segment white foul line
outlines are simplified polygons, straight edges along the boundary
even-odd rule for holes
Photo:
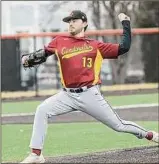
[[[159,104],[157,103],[153,103],[155,104],[142,104],[130,105],[118,106],[114,106],[113,109],[121,109],[134,108],[138,108],[151,107],[155,107],[159,106]]]

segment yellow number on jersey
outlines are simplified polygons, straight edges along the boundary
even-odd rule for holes
[[[83,57],[82,59],[83,61],[83,67],[86,67],[91,68],[93,64],[92,63],[92,58]]]

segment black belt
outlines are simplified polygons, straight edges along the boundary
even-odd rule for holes
[[[85,91],[89,88],[93,87],[95,85],[89,85],[91,86],[86,86],[78,88],[63,88],[64,91],[74,93],[80,93]]]

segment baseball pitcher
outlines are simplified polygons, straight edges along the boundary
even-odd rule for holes
[[[38,64],[45,62],[50,55],[56,55],[58,59],[61,77],[61,81],[63,88],[56,94],[50,97],[43,102],[37,107],[34,120],[32,135],[30,143],[31,152],[29,156],[20,163],[44,163],[45,161],[42,152],[45,137],[47,129],[47,119],[54,115],[59,115],[78,110],[86,113],[102,123],[118,132],[130,133],[141,139],[145,138],[145,139],[153,141],[157,143],[159,142],[159,136],[157,132],[147,130],[133,122],[122,120],[118,115],[112,108],[108,102],[104,98],[101,94],[99,87],[101,83],[100,76],[100,72],[102,61],[105,59],[115,59],[129,51],[131,43],[131,35],[130,18],[123,13],[119,14],[118,16],[123,28],[123,35],[121,36],[121,40],[119,44],[105,43],[85,37],[85,32],[88,26],[87,21],[87,15],[79,10],[73,10],[71,14],[63,19],[64,22],[68,23],[68,29],[69,35],[63,36],[57,36],[46,46],[44,48],[29,54],[22,55],[22,63],[25,68],[33,67]]]

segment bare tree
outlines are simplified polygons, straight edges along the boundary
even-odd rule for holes
[[[92,2],[88,2],[88,9],[91,8],[92,10],[93,16],[92,17],[92,21],[96,28],[97,29],[99,30],[102,29],[101,23],[101,19],[102,15],[101,14],[101,10],[100,1],[90,1]],[[107,40],[105,36],[102,36],[102,39],[105,43]],[[96,36],[96,39],[100,38],[98,37],[100,36]]]
[[[110,28],[114,29],[121,28],[118,20],[117,19],[117,15],[121,12],[123,12],[129,15],[130,15],[130,9],[132,12],[133,8],[134,2],[130,1],[100,1],[96,0],[94,1],[88,2],[88,5],[92,12],[92,20],[94,24],[97,29],[101,29],[102,27],[102,23],[101,19],[104,19],[105,28],[109,26],[107,25],[110,25]],[[124,83],[126,77],[126,73],[128,66],[130,62],[130,57],[129,55],[126,55],[119,57],[119,59],[114,59],[110,60],[110,63],[112,70],[113,83],[116,84]],[[119,36],[118,38],[115,34],[112,38],[113,42],[118,42],[119,40]],[[103,36],[102,38],[104,42],[108,41],[107,37],[105,37]],[[104,9],[103,14],[101,13],[102,9],[103,7]]]
[[[142,59],[144,70],[145,77],[145,82],[158,82],[159,80],[159,52],[158,50],[159,38],[158,34],[155,34],[151,35],[143,35],[141,38],[141,45]],[[155,1],[140,1],[139,4],[137,12],[136,21],[138,26],[143,28],[143,27],[147,28],[148,27],[159,27],[159,23],[158,19],[159,13],[159,2]]]

